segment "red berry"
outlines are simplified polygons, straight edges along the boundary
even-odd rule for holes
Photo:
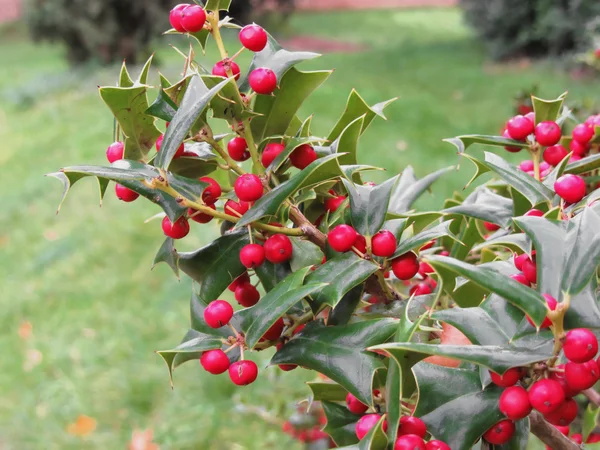
[[[596,360],[591,360],[580,364],[572,362],[565,363],[565,376],[567,384],[571,389],[581,391],[590,388],[597,382],[600,377],[600,370]]]
[[[566,378],[564,371],[565,367],[565,364],[561,364],[555,367],[563,372],[550,372],[550,379],[557,381],[561,386],[565,393],[565,397],[573,397],[580,392],[578,389],[574,389],[570,387],[567,383]]]
[[[561,145],[557,144],[552,146],[547,147],[544,151],[543,156],[544,161],[553,166],[557,166],[568,154],[567,150]]]
[[[264,334],[261,339],[269,341],[274,341],[278,340],[282,333],[285,326],[284,319],[280,317]]]
[[[251,204],[248,202],[243,201],[237,202],[233,200],[229,200],[225,203],[224,212],[227,214],[240,217],[244,215],[250,208]]]
[[[565,355],[568,360],[577,363],[585,363],[594,357],[598,351],[598,341],[594,334],[588,329],[581,328],[579,329],[574,329],[567,332],[563,346],[563,350]]]
[[[567,426],[577,417],[578,411],[578,406],[576,401],[571,398],[568,398],[554,412],[544,415],[544,418],[550,423],[554,425],[563,426]]]
[[[189,218],[198,223],[204,224],[210,222],[213,218],[214,217],[208,214],[204,213],[202,213],[197,211],[192,208],[188,208],[188,214]],[[212,205],[207,205],[210,209],[216,210],[216,208],[214,204]]]
[[[383,230],[374,235],[372,239],[372,251],[375,256],[384,257],[391,257],[394,253],[397,246],[397,242],[394,234],[387,230]]]
[[[529,391],[529,399],[531,406],[543,414],[548,414],[556,410],[565,400],[565,395],[561,386],[557,381],[550,379],[544,379],[534,382]]]
[[[525,140],[530,134],[534,132],[534,123],[528,118],[521,115],[517,115],[510,119],[507,123],[506,129],[511,137],[516,140]]]
[[[394,450],[424,450],[427,448],[425,443],[421,437],[417,435],[413,434],[406,434],[398,437],[394,445]]]
[[[290,160],[293,166],[301,170],[305,168],[317,159],[317,155],[313,147],[307,144],[303,144],[295,149],[290,155]]]
[[[297,368],[299,366],[292,364],[279,364],[278,366],[281,370],[286,372],[291,371]]]
[[[501,387],[508,387],[513,386],[522,378],[523,374],[523,370],[518,367],[508,369],[502,376],[494,372],[490,371],[490,375],[493,383]]]
[[[432,288],[430,284],[425,282],[422,282],[415,285],[409,290],[409,294],[414,296],[427,295],[432,293]]]
[[[285,145],[280,143],[270,143],[265,146],[261,158],[261,162],[264,167],[268,167],[285,148]]]
[[[332,249],[338,252],[347,252],[352,248],[357,237],[357,233],[354,228],[348,225],[342,224],[332,229],[328,234],[327,239],[329,244]]]
[[[125,202],[133,202],[138,198],[140,194],[122,185],[116,183],[115,188],[115,192],[118,199]]]
[[[582,444],[583,443],[583,439],[582,435],[578,433],[579,434],[575,434],[571,435],[570,439],[574,442],[578,444]]]
[[[448,446],[445,442],[437,440],[430,440],[430,441],[426,443],[425,449],[428,450],[451,450],[450,446]]]
[[[107,160],[111,163],[115,162],[115,161],[123,159],[124,149],[124,145],[121,141],[117,141],[108,146],[106,153]]]
[[[429,241],[422,246],[420,247],[420,251],[423,251],[432,248],[435,244],[435,239]]]
[[[524,261],[528,259],[529,259],[529,255],[525,253],[523,253],[523,254],[515,256],[513,261],[516,268],[520,271],[522,271],[522,266]]]
[[[228,287],[228,288],[231,292],[235,292],[235,291],[240,285],[245,284],[250,282],[250,280],[249,276],[247,272],[244,272],[243,274],[239,276],[235,279],[233,281]]]
[[[398,432],[398,436],[409,435],[416,435],[422,438],[424,438],[427,432],[427,428],[424,422],[420,419],[416,417],[412,416],[404,416],[400,418],[400,422]]]
[[[484,221],[484,226],[487,230],[491,232],[496,231],[500,229],[500,226],[486,221]]]
[[[248,81],[250,86],[256,93],[264,95],[269,95],[276,89],[277,85],[277,78],[275,74],[271,69],[265,68],[257,68],[250,73],[248,77]]]
[[[414,277],[418,272],[419,268],[419,264],[417,260],[417,256],[412,252],[408,252],[398,257],[393,260],[391,265],[393,273],[398,279],[403,280],[408,280]]]
[[[357,422],[355,426],[355,433],[359,440],[362,440],[365,435],[378,423],[381,418],[380,414],[368,414],[361,417]],[[384,421],[384,426],[383,424],[384,432],[387,428],[387,421]]]
[[[332,198],[327,198],[324,202],[324,204],[325,210],[331,213],[335,211],[343,204],[346,199],[346,197],[341,195],[340,196],[336,196]]]
[[[586,124],[579,124],[573,128],[572,134],[573,140],[577,141],[583,144],[588,144],[594,135],[594,131],[593,127]]]
[[[249,282],[245,283],[239,284],[235,291],[235,299],[241,306],[246,307],[250,307],[255,305],[260,299],[260,294],[256,287]]]
[[[181,23],[182,15],[182,10],[191,5],[187,4],[178,4],[170,11],[169,18],[170,23],[173,28],[177,31],[182,32],[186,32]]]
[[[255,24],[245,26],[239,33],[239,38],[241,43],[245,48],[254,52],[258,52],[262,51],[265,47],[268,39],[266,31],[261,27]]]
[[[522,267],[522,271],[524,275],[530,283],[535,284],[537,281],[537,267],[535,258],[528,258],[523,261]]]
[[[571,174],[566,174],[557,179],[554,185],[554,189],[557,195],[558,195],[568,203],[576,203],[583,199],[586,193],[586,185],[584,179],[578,176]]]
[[[519,165],[519,169],[524,172],[529,172],[534,170],[534,164],[532,160],[523,160]]]
[[[276,234],[267,239],[264,245],[266,259],[272,263],[277,264],[283,263],[291,259],[293,251],[293,247],[290,239],[286,235]]]
[[[545,299],[548,307],[551,311],[555,310],[558,303],[557,302],[555,298],[548,294],[542,294],[542,295]],[[541,329],[545,328],[549,328],[552,324],[551,320],[547,317],[546,317],[542,324],[540,326]],[[533,326],[535,327],[535,325],[529,316],[526,316],[527,321]]]
[[[510,275],[510,278],[528,287],[532,286],[531,285],[527,278],[521,273],[517,274]]]
[[[512,153],[516,153],[521,151],[522,149],[521,147],[511,146],[504,146],[505,150]],[[508,139],[512,139],[512,138],[509,133],[508,130],[505,129],[503,132],[503,137]]]
[[[258,370],[257,366],[253,361],[247,360],[239,361],[232,364],[229,368],[229,374],[230,378],[234,384],[238,385],[243,386],[250,384],[255,381],[258,375]]]
[[[537,142],[541,145],[547,147],[555,145],[560,141],[561,137],[561,131],[560,127],[556,122],[550,121],[539,122],[535,127],[535,137]]]
[[[223,373],[229,368],[230,364],[229,358],[227,356],[221,349],[216,349],[203,352],[200,359],[200,362],[203,368],[208,372],[215,375]]]
[[[210,302],[204,310],[203,315],[205,321],[210,328],[220,328],[228,324],[232,317],[234,312],[232,306],[227,301],[221,300],[217,300]]]
[[[255,268],[261,265],[264,261],[265,257],[265,253],[264,249],[261,245],[257,244],[248,244],[241,249],[240,254],[240,260],[245,267],[250,268]]]
[[[504,390],[501,395],[499,401],[499,409],[506,417],[512,420],[519,420],[529,415],[532,409],[527,391],[522,386],[511,386]]]
[[[228,78],[229,76],[227,72],[230,71],[237,81],[240,77],[240,69],[238,65],[234,61],[228,60],[224,60],[216,63],[212,70],[212,75]]]
[[[510,420],[506,419],[499,422],[489,429],[483,434],[483,438],[490,443],[496,445],[501,445],[509,441],[512,437],[515,431],[515,424]]]
[[[544,212],[540,210],[536,209],[531,209],[525,213],[524,216],[538,217],[542,217],[544,214]]]
[[[591,433],[587,440],[586,439],[586,443],[593,443],[600,442],[600,433]]]
[[[572,163],[578,161],[582,159],[582,157],[574,154],[569,158],[569,161],[567,162]]]
[[[180,23],[183,28],[188,32],[194,33],[198,32],[202,30],[206,21],[206,12],[201,6],[197,5],[190,5],[182,10],[182,15]]]
[[[420,275],[425,278],[427,275],[433,273],[434,271],[433,267],[429,264],[425,262],[420,262],[419,265],[419,275]]]
[[[367,411],[369,407],[356,398],[352,393],[348,393],[345,400],[348,410],[354,414],[359,414],[357,415],[363,414]]]
[[[188,220],[183,216],[178,219],[173,224],[167,216],[164,216],[162,223],[162,229],[165,235],[174,239],[180,239],[186,236],[189,232],[190,228]]]
[[[185,151],[183,142],[178,148],[174,156],[174,158],[178,158],[184,155]],[[164,137],[163,135],[162,135],[157,138],[157,140],[155,144],[157,152],[161,152],[160,151]]]
[[[564,426],[554,425],[555,428],[561,432],[564,436],[568,436],[568,435],[570,431],[570,427],[568,426]]]
[[[569,143],[569,148],[573,153],[573,155],[581,157],[585,155],[590,148],[590,144],[586,144],[573,140]]]
[[[250,202],[258,200],[263,194],[263,187],[262,183],[260,179],[257,175],[251,174],[243,174],[235,181],[234,185],[234,189],[236,194],[240,200]]]
[[[357,233],[356,239],[353,246],[357,250],[362,253],[366,253],[366,238],[363,236]]]
[[[205,204],[209,205],[213,205],[218,200],[222,193],[222,190],[220,186],[217,181],[209,177],[206,176],[199,178],[199,181],[209,184],[204,190],[202,194],[202,199]]]
[[[249,154],[247,143],[245,139],[240,137],[236,137],[229,141],[227,146],[228,152],[230,157],[235,161],[243,162],[249,159],[251,155]]]

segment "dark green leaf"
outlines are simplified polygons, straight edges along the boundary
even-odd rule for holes
[[[305,239],[295,237],[291,237],[293,249],[292,258],[290,261],[290,265],[293,272],[303,268],[321,264],[324,255],[320,248],[315,244]]]
[[[450,231],[451,221],[447,221],[437,225],[427,230],[421,232],[411,237],[400,242],[392,258],[395,258],[412,250],[419,248],[430,241],[445,236],[452,236],[454,240],[455,238]]]
[[[565,170],[565,173],[576,174],[581,174],[589,172],[596,169],[600,167],[600,153],[597,153],[581,159],[581,160],[573,162],[568,164]]]
[[[335,141],[331,143],[331,153],[346,153],[338,160],[341,165],[358,165],[357,153],[358,145],[358,141],[362,132],[365,119],[365,116],[360,116],[345,127]],[[360,184],[360,174],[353,174],[347,178]]]
[[[444,210],[441,212],[452,214],[460,214],[486,221],[499,225],[502,227],[507,227],[512,224],[513,210],[513,203],[511,199],[501,196],[483,186],[478,188],[472,193],[467,198],[462,204]]]
[[[346,293],[331,312],[329,313],[328,324],[329,326],[344,325],[348,323],[352,317],[363,296],[364,286],[359,284]]]
[[[263,287],[268,293],[271,290],[291,273],[291,269],[289,263],[275,264],[265,261],[261,266],[255,268],[255,272],[260,280]]]
[[[167,122],[170,122],[175,114],[178,108],[171,98],[167,95],[163,89],[160,89],[157,97],[153,104],[144,112],[147,114],[159,118]]]
[[[471,308],[454,308],[437,312],[432,315],[432,318],[449,324],[459,329],[474,345],[493,345],[500,346],[505,345],[509,342],[510,338],[504,331],[499,323],[490,316],[487,311],[479,307]]]
[[[322,403],[323,408],[327,421],[324,430],[333,440],[338,446],[346,446],[358,443],[358,439],[355,433],[355,427],[356,423],[361,416],[352,413],[344,406],[324,400]]]
[[[390,213],[401,214],[409,211],[412,205],[421,194],[425,191],[440,177],[451,170],[456,169],[453,166],[438,170],[420,179],[417,179],[411,166],[407,166],[401,175],[400,179],[392,195],[389,205],[389,209]]]
[[[161,246],[154,259],[153,268],[158,264],[162,262],[166,263],[173,271],[179,279],[179,258],[176,250],[174,247],[174,240],[171,238],[167,238]]]
[[[530,253],[531,249],[531,243],[528,237],[523,233],[519,233],[517,234],[502,234],[496,237],[495,236],[473,247],[473,251],[477,252],[485,248],[496,247],[500,247],[507,248],[513,251]]]
[[[311,401],[321,401],[340,402],[344,402],[348,392],[340,384],[329,382],[322,382],[319,381],[315,382],[306,382],[307,385],[311,391]]]
[[[219,94],[213,97],[210,102],[210,108],[213,113],[213,117],[227,120],[230,123],[236,123],[243,120],[248,112],[244,108],[242,99],[234,83],[228,83],[220,90]],[[223,81],[222,77],[210,75],[202,75],[202,79],[208,89],[214,88]]]
[[[458,149],[459,153],[464,153],[468,147],[474,144],[479,144],[504,147],[506,146],[524,148],[529,146],[528,143],[498,136],[486,135],[464,135],[453,138],[444,139],[444,141],[454,145]]]

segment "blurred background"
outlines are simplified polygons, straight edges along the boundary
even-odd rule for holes
[[[294,412],[294,403],[308,394],[302,382],[314,376],[300,369],[283,375],[276,369],[265,370],[254,386],[235,389],[226,376],[208,376],[195,362],[183,366],[175,372],[175,389],[171,391],[166,368],[154,351],[177,345],[188,325],[189,279],[177,280],[166,266],[149,269],[163,238],[158,222],[143,222],[158,211],[147,202],[119,203],[110,190],[100,209],[94,181],[82,181],[68,197],[58,218],[55,214],[62,187],[43,175],[70,164],[105,164],[105,149],[111,142],[113,127],[111,115],[98,96],[97,85],[114,84],[123,57],[135,76],[137,65],[155,50],[159,70],[174,80],[181,73],[182,59],[168,44],[187,49],[187,38],[161,36],[168,27],[168,12],[175,2],[168,0],[0,0],[0,181],[1,320],[0,347],[5,349],[0,360],[0,449],[279,449],[303,447],[280,430],[284,419]],[[319,51],[325,56],[300,66],[304,69],[336,69],[330,80],[302,106],[302,117],[314,113],[314,134],[325,135],[341,113],[353,87],[371,104],[397,96],[401,98],[386,110],[389,121],[375,121],[361,141],[359,159],[395,174],[412,164],[418,176],[460,162],[454,147],[441,139],[467,133],[497,134],[533,90],[541,97],[554,98],[568,89],[570,104],[594,111],[598,93],[600,5],[596,0],[361,0],[233,1],[232,15],[242,23],[255,20],[270,29],[287,48]],[[420,204],[421,209],[439,207],[444,197],[462,189],[473,170],[467,163],[440,180]],[[216,223],[190,234],[181,247],[198,248],[218,233]],[[211,42],[206,55],[196,55],[210,67],[218,58]],[[231,54],[240,48],[233,31],[225,36]],[[519,155],[502,155],[517,162]],[[263,367],[270,355],[262,355]]]

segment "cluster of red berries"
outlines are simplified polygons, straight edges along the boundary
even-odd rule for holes
[[[528,416],[534,408],[541,413],[548,422],[557,427],[566,427],[568,435],[568,427],[578,415],[578,406],[573,397],[582,391],[591,387],[600,379],[600,370],[597,362],[594,358],[598,352],[598,342],[594,334],[589,329],[572,329],[564,336],[563,351],[567,362],[550,369],[546,372],[533,370],[533,379],[539,378],[531,384],[528,391],[518,383],[529,374],[524,368],[517,367],[510,369],[502,375],[490,372],[492,383],[505,388],[499,399],[499,409],[508,418],[496,424],[483,435],[486,440],[495,445],[501,445],[511,438],[515,429],[514,421],[520,420]]]
[[[317,403],[313,403],[309,411],[303,406],[298,407],[298,414],[302,419],[295,421],[290,420],[283,423],[282,427],[282,431],[298,441],[304,443],[311,443],[319,441],[327,441],[329,444],[329,448],[336,448],[336,446],[328,434],[321,430],[327,421],[322,407],[317,407]]]
[[[412,416],[401,417],[396,440],[394,444],[394,450],[450,450],[450,447],[442,441],[432,439],[426,443],[424,440],[427,434],[427,428],[424,422],[419,418]],[[372,413],[366,414],[370,408],[349,392],[346,397],[346,403],[348,410],[354,414],[362,415],[355,425],[355,432],[358,439],[362,440],[377,423],[381,420],[382,416],[376,413]],[[373,393],[376,399],[381,397],[380,391],[375,390]],[[382,427],[384,431],[387,431],[387,420],[384,420]]]
[[[292,258],[293,248],[292,243],[288,236],[281,234],[275,234],[266,239],[263,245],[255,243],[249,244],[243,247],[240,252],[240,260],[245,267],[249,269],[254,269],[262,265],[265,259],[274,264],[280,264],[288,261]]]

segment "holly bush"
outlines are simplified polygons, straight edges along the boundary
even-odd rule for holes
[[[112,180],[119,198],[127,203],[142,196],[159,206],[165,238],[153,263],[167,263],[177,275],[182,271],[196,282],[191,297],[191,323],[180,344],[159,352],[171,372],[186,361],[198,361],[211,374],[227,373],[235,385],[249,385],[265,370],[295,370],[298,366],[320,373],[319,381],[309,383],[309,422],[303,435],[288,424],[286,431],[305,441],[327,443],[349,449],[470,449],[480,441],[485,448],[525,449],[531,432],[553,449],[577,449],[579,441],[597,442],[600,434],[594,433],[599,397],[593,387],[600,376],[597,358],[600,311],[598,306],[597,271],[600,258],[599,148],[600,116],[591,116],[580,124],[566,105],[566,95],[550,100],[531,97],[532,112],[508,119],[503,136],[468,135],[447,139],[476,170],[470,184],[483,175],[493,174],[466,196],[453,194],[439,211],[415,211],[412,203],[451,167],[418,179],[410,167],[379,185],[362,180],[377,167],[358,163],[358,142],[373,120],[381,119],[390,100],[369,106],[355,90],[328,136],[314,136],[310,127],[319,116],[299,116],[300,105],[330,76],[331,70],[301,71],[295,65],[319,55],[285,50],[257,24],[238,29],[223,13],[231,3],[226,0],[209,0],[206,5],[179,5],[169,14],[173,32],[190,37],[202,49],[212,37],[222,58],[211,67],[190,48],[181,79],[173,82],[161,76],[159,88],[148,85],[149,60],[135,81],[123,65],[116,86],[99,87],[101,97],[115,117],[115,142],[107,148],[108,166],[68,166],[51,175],[64,182],[64,196],[80,178],[96,177],[102,198]],[[174,243],[192,231],[200,234],[211,220],[220,222],[220,237],[195,251],[178,251]],[[220,33],[229,28],[238,34],[243,47],[230,57]],[[248,356],[273,347],[275,352],[268,369],[259,368]],[[243,51],[255,52],[245,73],[233,60]],[[500,156],[505,151],[529,155],[518,167]],[[465,152],[474,144],[491,146],[497,152]],[[220,299],[228,288],[239,305]]]

